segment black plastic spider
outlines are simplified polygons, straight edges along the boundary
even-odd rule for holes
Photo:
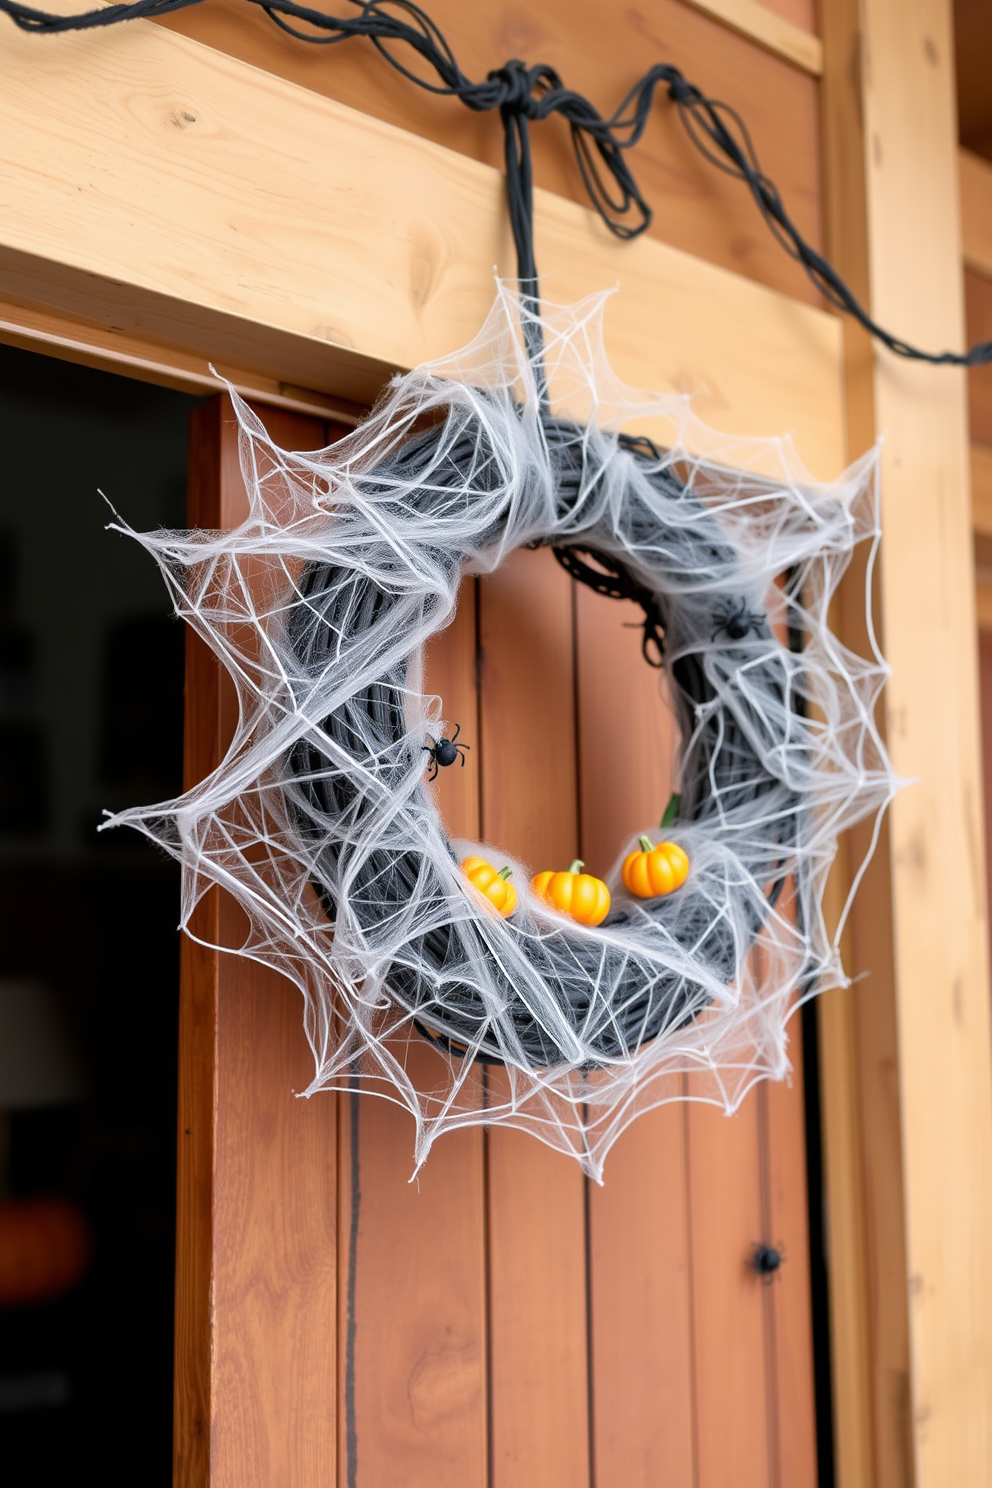
[[[469,745],[456,743],[460,732],[460,725],[457,725],[453,739],[443,737],[439,740],[435,740],[429,735],[432,741],[430,745],[421,746],[429,753],[431,760],[429,780],[433,781],[438,773],[438,768],[452,765],[459,758],[463,767],[465,763],[463,751],[470,749]]]
[[[715,625],[711,635],[711,641],[715,641],[722,632],[730,641],[742,640],[752,633],[761,630],[765,616],[750,610],[745,599],[740,598],[735,601],[727,599],[714,614]]]

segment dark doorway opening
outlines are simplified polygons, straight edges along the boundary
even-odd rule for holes
[[[0,1456],[5,1488],[39,1488],[79,1480],[153,1487],[171,1482],[172,1360],[179,881],[176,867],[134,832],[96,832],[104,810],[171,797],[181,789],[184,637],[154,564],[137,543],[105,528],[112,514],[100,491],[135,530],[185,525],[187,417],[197,400],[174,392],[0,345],[0,436],[5,459],[0,521]]]

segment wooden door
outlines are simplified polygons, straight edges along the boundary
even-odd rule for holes
[[[413,1123],[406,1111],[355,1092],[293,1100],[310,1076],[298,994],[275,973],[187,942],[183,967],[177,1308],[176,1483],[190,1488],[370,1488],[812,1488],[816,1475],[801,1056],[794,1036],[792,1086],[760,1086],[730,1121],[708,1106],[677,1103],[642,1117],[615,1144],[601,1188],[585,1179],[574,1161],[513,1130],[472,1128],[442,1137],[412,1184]],[[547,552],[516,551],[491,578],[464,581],[456,623],[430,646],[426,681],[473,747],[468,769],[441,773],[437,798],[451,834],[490,840],[537,866],[582,854],[593,870],[606,868],[618,838],[664,807],[675,740],[655,676],[643,665],[633,609],[578,589]],[[190,524],[227,527],[246,510],[232,409],[218,398],[192,416]],[[186,768],[192,781],[214,765],[231,726],[232,699],[200,642],[189,643]],[[319,420],[259,408],[276,441],[293,448],[316,448],[335,433]],[[225,945],[237,945],[240,911],[214,889],[197,909],[196,931]],[[770,1284],[753,1271],[752,1250],[761,1240],[780,1246],[786,1261]]]

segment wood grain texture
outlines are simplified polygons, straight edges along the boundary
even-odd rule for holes
[[[992,338],[992,278],[968,268],[964,276],[965,302],[965,336],[969,345]],[[967,372],[969,431],[971,441],[986,446],[992,446],[992,366],[971,367]]]
[[[477,579],[470,577],[462,581],[455,618],[447,628],[433,637],[426,648],[423,688],[425,693],[439,695],[441,702],[441,715],[450,738],[461,727],[460,741],[468,746],[464,764],[440,769],[433,785],[433,794],[449,837],[478,840],[480,835],[480,783],[483,765],[480,724],[477,655]]]
[[[488,1133],[491,1405],[491,1482],[494,1488],[583,1488],[590,1483],[586,1295],[585,1181],[575,1161],[540,1144],[529,1133],[495,1128]],[[498,1094],[503,1076],[495,1071],[490,1080]]]
[[[883,635],[893,671],[888,693],[889,741],[896,770],[921,782],[895,799],[891,814],[893,927],[897,972],[898,1060],[904,1164],[910,1358],[909,1416],[916,1483],[982,1485],[992,1480],[988,1401],[992,1394],[992,1062],[990,1058],[988,951],[979,748],[976,636],[964,375],[951,370],[901,366],[879,351],[875,371],[875,417],[888,436],[882,457],[885,534],[881,569]],[[963,333],[950,5],[942,0],[864,0],[865,42],[870,63],[864,84],[872,309],[877,317],[919,344],[961,345]],[[942,709],[932,706],[932,678],[941,677]],[[917,601],[924,583],[931,600],[923,617]],[[960,866],[952,882],[942,869],[951,860]]]
[[[797,24],[784,13],[785,7],[773,7],[754,0],[684,0],[690,4],[762,47],[814,76],[819,76],[823,69],[823,49],[819,38],[814,35],[810,16],[810,24]]]
[[[259,966],[189,943],[182,961],[180,1049],[180,1141],[177,1234],[177,1359],[175,1482],[183,1488],[225,1488],[283,1481],[321,1485],[336,1461],[336,1102],[331,1096],[298,1103],[292,1095],[311,1079],[310,1055],[300,1033],[300,997],[281,977]],[[193,412],[190,433],[190,520],[194,525],[223,527],[239,521],[246,511],[233,412],[227,399],[217,399]],[[234,723],[234,692],[203,645],[191,637],[188,650],[186,776],[191,783],[217,764]],[[246,927],[234,902],[213,889],[197,909],[194,929],[218,945],[240,945]],[[292,447],[312,448],[325,442],[325,423],[271,410],[265,417],[274,437]]]
[[[510,57],[552,64],[570,87],[585,94],[607,116],[654,61],[673,63],[704,91],[738,108],[747,121],[765,170],[779,187],[800,228],[815,244],[820,230],[815,80],[765,48],[775,38],[791,41],[793,52],[814,60],[818,41],[788,16],[743,0],[722,0],[723,8],[748,13],[764,44],[727,28],[727,23],[676,0],[612,8],[607,17],[600,0],[545,0],[539,8],[520,0],[490,0],[469,8],[455,0],[435,0],[430,13],[451,43],[465,74],[479,79]],[[169,17],[164,24],[251,64],[501,170],[502,136],[496,116],[474,115],[453,100],[433,98],[398,78],[364,42],[328,48],[301,46],[235,0],[222,0]],[[686,139],[672,108],[660,97],[630,163],[655,214],[651,232],[659,239],[811,303],[820,303],[804,274],[777,248],[744,192],[703,160]],[[587,199],[564,126],[554,120],[532,130],[535,176],[538,186],[586,206]],[[558,266],[543,258],[545,273]]]
[[[272,971],[226,956],[218,970],[214,1222],[211,1485],[245,1488],[281,1481],[322,1488],[333,1473],[336,1454],[336,1303],[337,1299],[336,1098],[326,1092],[304,1102],[293,1098],[312,1079],[312,1058],[301,1032],[302,1005],[298,992]],[[226,898],[221,904],[221,943],[239,945],[245,929],[240,911]]]
[[[983,757],[983,776],[986,819],[986,833],[985,838],[987,883],[992,886],[992,825],[989,820],[992,803],[992,632],[992,604],[979,639],[980,686]]]
[[[604,1186],[590,1188],[590,1281],[594,1478],[597,1488],[692,1488],[696,1481],[693,1423],[693,1390],[685,1151],[686,1110],[672,1104],[643,1115],[619,1139],[608,1156]]]
[[[482,1132],[478,1127],[451,1133],[438,1143],[415,1181],[410,1183],[414,1127],[410,1115],[386,1100],[358,1093],[342,1099],[340,1159],[341,1286],[340,1339],[341,1360],[339,1485],[343,1488],[372,1488],[395,1483],[414,1488],[484,1488],[486,1477],[485,1255]],[[408,1055],[408,1066],[421,1085],[437,1078],[439,1054],[420,1042]]]
[[[413,1125],[409,1114],[388,1101],[357,1092],[343,1098],[340,1137],[339,1400],[340,1442],[338,1480],[342,1488],[370,1488],[397,1482],[417,1488],[483,1488],[487,1473],[486,1258],[483,1132],[478,1128],[449,1134],[439,1143],[412,1184]],[[475,649],[475,580],[464,583],[455,619],[428,646],[423,677],[425,691],[439,693],[448,725],[459,722],[471,749],[466,765],[441,771],[433,789],[450,835],[478,837],[480,760]],[[415,1038],[404,1059],[419,1088],[429,1088],[441,1077],[440,1055]]]
[[[585,1182],[576,1163],[522,1133],[496,1127],[487,1135],[490,1280],[491,1468],[493,1488],[580,1488],[589,1481],[586,1287]],[[574,719],[573,584],[548,551],[517,550],[479,584],[482,773],[482,829],[485,839],[537,870],[546,866],[565,866],[577,854],[578,836]],[[506,1094],[506,1073],[494,1069],[489,1075],[490,1100],[495,1104]]]
[[[150,24],[136,22],[107,38],[56,38],[51,46],[8,33],[0,63],[0,294],[40,310],[83,320],[246,373],[361,401],[372,398],[389,372],[463,345],[477,330],[492,300],[492,265],[513,269],[499,173],[495,170]],[[558,195],[537,193],[537,248],[554,296],[565,302],[623,279],[623,291],[609,309],[608,345],[619,374],[630,383],[699,393],[698,412],[731,431],[773,434],[793,429],[800,454],[818,475],[833,476],[839,467],[838,327],[831,317],[650,239],[620,246],[590,213]],[[797,167],[807,184],[816,158],[813,114]],[[757,102],[779,97],[774,78],[764,88],[748,56],[749,85]],[[728,223],[721,203],[706,226],[707,239],[725,241]],[[685,191],[694,221],[700,211],[695,175]],[[790,115],[789,131],[768,124],[771,138],[802,134]],[[738,67],[714,83],[722,95]],[[654,42],[637,31],[637,55]],[[85,138],[76,127],[85,109]]]
[[[690,1104],[687,1117],[697,1468],[698,1488],[725,1488],[729,1476],[735,1488],[765,1488],[775,1483],[769,1418],[774,1386],[773,1365],[767,1354],[764,1285],[750,1265],[754,1247],[763,1239],[761,1148],[758,1101],[753,1091],[731,1119],[710,1105]]]
[[[594,1460],[596,1488],[652,1488],[659,1480],[673,1488],[694,1483],[694,1461],[684,1109],[672,1106],[640,1116],[608,1155],[604,1187],[591,1187],[589,1277]],[[647,667],[641,651],[643,613],[634,605],[612,601],[576,585],[577,709],[581,851],[592,871],[605,875],[630,835],[659,821],[670,793],[678,732],[667,699],[664,675]]]
[[[892,852],[889,828],[885,822],[874,859],[865,874],[850,918],[845,965],[864,980],[840,997],[822,1047],[822,1091],[826,1156],[830,1183],[827,1199],[836,1462],[840,1485],[908,1484],[912,1474],[905,1220],[892,893]],[[832,259],[864,304],[872,302],[866,173],[873,144],[865,119],[863,70],[869,66],[859,0],[838,0],[822,10],[825,68],[823,83],[827,239]],[[875,354],[869,337],[849,321],[844,326],[846,423],[849,456],[869,450],[876,437]],[[868,654],[864,625],[865,559],[857,554],[838,595],[838,628],[843,640],[859,654]],[[849,833],[849,863],[860,862],[870,842],[867,823]],[[846,866],[832,887],[837,915],[850,883]],[[876,625],[882,620],[877,570],[873,587]]]
[[[970,464],[972,519],[975,534],[984,538],[992,537],[992,447],[972,443],[970,447]],[[980,562],[980,566],[988,568],[989,564]]]
[[[803,1067],[799,1017],[791,1025],[789,1055],[793,1070],[790,1082],[767,1082],[758,1093],[762,1104],[764,1181],[766,1196],[765,1238],[780,1250],[785,1262],[766,1288],[766,1347],[774,1350],[772,1425],[778,1484],[783,1488],[817,1488],[818,1477],[813,1365],[812,1308],[810,1283],[805,1120],[803,1096]]]
[[[968,150],[960,149],[958,156],[959,188],[960,197],[962,249],[964,264],[969,269],[992,279],[992,163]]]
[[[632,603],[614,601],[595,594],[588,586],[576,586],[576,611],[581,849],[592,871],[605,876],[631,836],[659,823],[671,793],[679,745],[679,731],[671,708],[667,674],[647,666],[642,653],[643,611]]]
[[[534,873],[546,868],[566,867],[578,855],[577,776],[574,742],[575,692],[573,664],[573,583],[548,550],[517,550],[480,583],[479,660],[481,684],[481,740],[485,765],[482,783],[482,828],[486,841],[522,859]]]

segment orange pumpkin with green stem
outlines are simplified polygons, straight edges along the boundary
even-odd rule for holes
[[[683,849],[673,842],[665,841],[654,847],[646,836],[640,836],[639,849],[628,854],[623,863],[621,877],[628,891],[640,898],[662,897],[675,891],[685,882],[689,872],[689,860]]]
[[[504,917],[508,917],[516,909],[518,900],[515,888],[509,881],[512,871],[510,867],[505,866],[497,872],[487,861],[477,856],[466,858],[462,864],[462,870],[475,889]]]
[[[592,875],[580,872],[584,865],[581,860],[575,860],[566,872],[544,871],[532,878],[532,890],[550,906],[568,915],[578,923],[588,926],[598,926],[609,912],[611,901],[609,890],[604,882]]]

